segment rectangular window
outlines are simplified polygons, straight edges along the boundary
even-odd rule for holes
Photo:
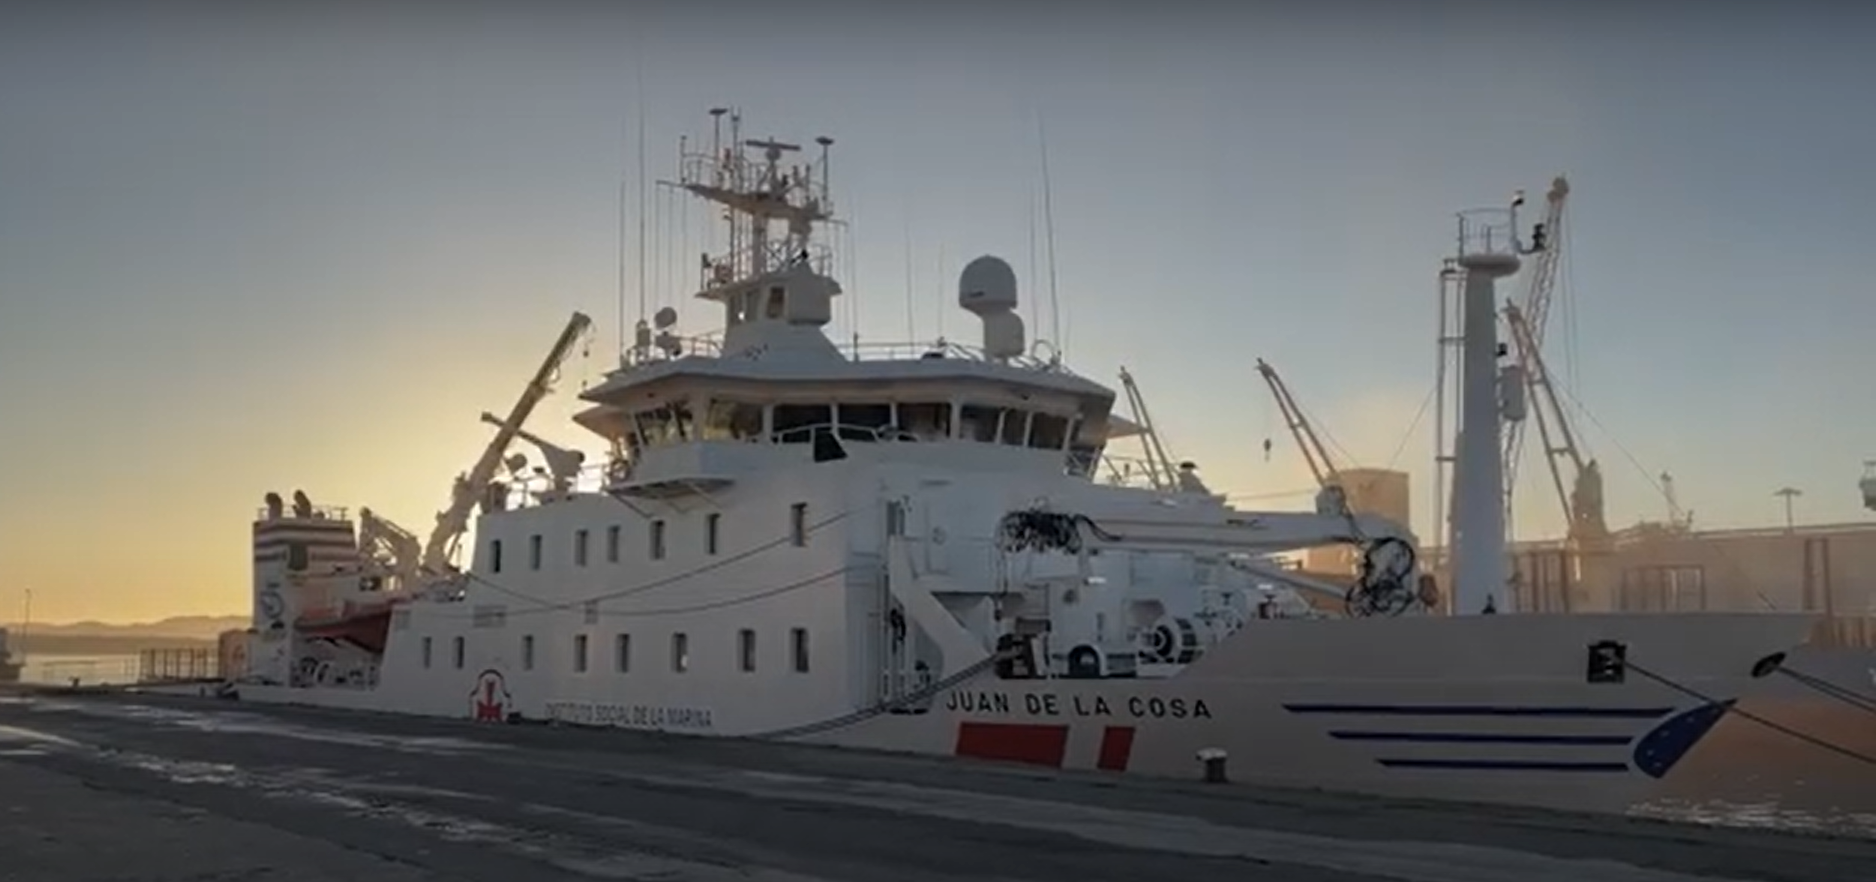
[[[790,534],[793,545],[800,547],[806,545],[807,527],[807,503],[797,503],[791,506],[790,519]]]
[[[466,642],[464,636],[455,636],[453,640],[452,653],[453,651],[453,666],[457,669],[464,669],[466,662]]]
[[[542,565],[542,556],[543,541],[541,534],[535,534],[530,537],[530,568],[534,570],[539,570]]]
[[[534,668],[535,656],[535,648],[534,637],[531,635],[525,635],[522,639],[522,665],[524,670],[531,670]]]
[[[618,563],[620,559],[621,535],[621,528],[617,525],[608,527],[606,539],[606,558],[608,563]]]
[[[585,567],[588,562],[588,530],[580,529],[575,532],[574,541],[574,561],[576,566]]]
[[[805,628],[794,628],[791,632],[791,645],[792,667],[796,673],[807,673],[809,669],[809,648],[808,633]]]
[[[421,645],[421,661],[423,668],[427,669],[432,666],[432,661],[433,639],[427,636],[422,638]]]
[[[672,635],[671,640],[671,659],[672,669],[677,672],[684,672],[688,670],[688,642],[686,633],[679,632]]]
[[[753,672],[756,667],[756,632],[751,629],[742,629],[739,633],[738,650],[740,670],[744,672]]]
[[[490,541],[490,572],[499,574],[502,570],[502,542],[498,539]]]
[[[662,560],[665,556],[665,531],[666,523],[662,520],[652,520],[649,526],[649,555],[652,560]]]
[[[705,519],[705,554],[710,555],[717,555],[719,548],[721,513],[708,513]]]
[[[577,634],[574,640],[574,670],[579,673],[585,673],[588,669],[588,654],[589,640],[586,634]]]
[[[630,669],[630,656],[631,644],[630,635],[622,633],[615,636],[615,668],[618,673],[628,673]]]

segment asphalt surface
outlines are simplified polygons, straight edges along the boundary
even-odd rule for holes
[[[771,744],[395,717],[140,695],[0,697],[0,878],[13,882],[116,880],[450,882],[614,879],[680,882],[1090,882],[1294,880],[1298,882],[1691,882],[1696,879],[1862,880],[1876,877],[1876,841],[1678,826],[1652,821],[1439,805],[1029,769]]]

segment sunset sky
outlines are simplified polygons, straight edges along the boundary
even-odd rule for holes
[[[1570,236],[1549,355],[1606,476],[1612,525],[1665,514],[1651,476],[1668,469],[1702,526],[1782,524],[1779,486],[1801,487],[1800,521],[1866,520],[1854,485],[1876,446],[1876,264],[1873,6],[1729,4],[1578,4],[1566,15],[1530,3],[1325,3],[1079,4],[1066,16],[1053,5],[887,4],[865,14],[834,4],[310,4],[39,4],[0,14],[0,415],[0,621],[14,620],[29,588],[36,618],[130,620],[247,610],[249,522],[265,491],[303,488],[319,502],[376,509],[421,532],[488,435],[477,414],[509,406],[572,309],[589,311],[601,331],[531,428],[561,442],[587,441],[566,419],[580,383],[597,379],[616,357],[620,182],[635,183],[635,121],[643,110],[651,175],[670,177],[679,134],[707,135],[709,106],[741,107],[751,135],[834,136],[833,181],[856,248],[836,334],[880,341],[978,333],[955,303],[955,273],[970,256],[996,252],[1032,276],[1031,221],[1040,190],[1038,116],[1046,123],[1064,344],[1076,369],[1105,380],[1130,367],[1176,455],[1197,460],[1212,484],[1283,508],[1307,505],[1309,479],[1253,367],[1264,356],[1358,464],[1413,469],[1417,529],[1429,533],[1430,414],[1414,422],[1433,385],[1436,269],[1451,247],[1452,211],[1541,192],[1559,171],[1573,181]],[[677,305],[690,332],[712,327],[669,266],[702,248],[702,211],[670,201],[651,225],[648,302]],[[1530,460],[1519,492],[1519,533],[1555,535],[1560,507]],[[637,265],[627,271],[629,318],[637,318]]]

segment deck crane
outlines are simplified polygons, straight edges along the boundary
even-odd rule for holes
[[[1666,505],[1668,518],[1667,526],[1672,530],[1678,532],[1685,532],[1691,528],[1694,513],[1683,508],[1680,503],[1672,474],[1664,470],[1659,477],[1660,488]]]
[[[591,318],[575,311],[545,359],[471,470],[458,476],[453,486],[450,507],[436,515],[436,525],[425,543],[421,562],[423,570],[432,575],[445,575],[454,571],[453,561],[461,538],[467,531],[476,508],[484,502],[490,487],[503,463],[506,451],[538,404],[549,395],[560,368],[573,351],[574,347],[591,326]]]
[[[1566,518],[1569,543],[1578,553],[1604,551],[1610,538],[1604,512],[1602,479],[1599,465],[1595,459],[1585,457],[1560,401],[1529,321],[1515,303],[1506,306],[1505,315],[1524,373],[1524,379],[1533,394],[1530,412],[1537,427],[1551,476]],[[1571,472],[1567,481],[1561,463],[1562,458],[1569,461]]]
[[[1563,250],[1564,210],[1570,186],[1565,177],[1557,176],[1547,194],[1545,216],[1542,223],[1533,227],[1528,284],[1521,309],[1529,329],[1532,352],[1539,351],[1543,343]],[[1523,419],[1506,422],[1504,445],[1505,490],[1509,507],[1515,486],[1523,437]],[[1534,396],[1540,391],[1536,385],[1536,375],[1521,349],[1516,353],[1530,393]]]
[[[1147,409],[1144,399],[1132,375],[1126,368],[1121,367],[1119,374],[1130,412],[1141,428],[1141,439],[1144,455],[1143,464],[1151,487],[1156,490],[1170,490],[1178,486],[1178,477],[1173,463],[1160,440]]]
[[[1295,439],[1320,489],[1316,504],[1319,513],[1341,514],[1347,512],[1347,499],[1340,472],[1317,434],[1276,369],[1260,358],[1257,362],[1257,369],[1269,387],[1284,418],[1287,427]]]

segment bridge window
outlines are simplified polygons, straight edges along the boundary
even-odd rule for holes
[[[631,642],[630,635],[625,633],[620,633],[615,636],[615,668],[617,673],[628,673],[630,669]]]
[[[490,564],[489,568],[492,573],[500,573],[502,570],[502,542],[498,539],[490,540],[489,547],[489,552]]]
[[[771,319],[778,319],[783,317],[785,309],[785,289],[780,286],[773,286],[768,289],[765,317]]]
[[[703,440],[732,440],[741,441],[761,438],[763,428],[763,406],[759,404],[732,401],[712,400],[708,406],[702,432]]]
[[[1071,421],[1064,417],[1035,412],[1032,416],[1028,447],[1038,449],[1059,450],[1064,449],[1068,436]]]
[[[465,668],[466,658],[466,642],[464,636],[457,636],[453,638],[452,654],[453,652],[453,667],[459,670]]]
[[[777,404],[773,410],[773,438],[780,443],[804,443],[812,440],[811,427],[830,425],[833,421],[833,408],[829,405]]]
[[[574,561],[577,566],[585,567],[588,562],[588,542],[589,534],[586,528],[576,530],[574,537]]]
[[[998,440],[999,420],[1002,412],[1000,408],[982,405],[966,404],[959,407],[959,435],[960,439],[986,443],[994,443]]]
[[[526,635],[522,637],[522,665],[524,670],[533,670],[535,662],[535,643],[533,635]]]
[[[1013,446],[1024,446],[1027,439],[1030,415],[1027,411],[1015,409],[1006,409],[1003,414],[1000,430],[1000,439],[1003,444]]]
[[[684,672],[688,670],[688,643],[687,634],[680,632],[672,634],[671,641],[671,661],[673,672]]]
[[[756,634],[754,630],[745,628],[739,631],[738,642],[739,667],[742,672],[754,672],[756,668]]]
[[[429,669],[432,665],[432,660],[433,638],[427,636],[422,638],[421,647],[421,661],[423,668]]]
[[[706,555],[717,555],[719,548],[721,514],[712,512],[706,515],[704,523],[705,529],[704,543]]]
[[[644,445],[659,446],[684,442],[695,437],[696,428],[693,413],[687,401],[674,401],[658,407],[639,412],[633,416]]]
[[[529,548],[530,568],[534,570],[541,570],[543,555],[542,551],[543,545],[542,535],[534,533],[530,538]]]
[[[588,669],[588,654],[589,640],[587,634],[577,634],[574,640],[574,670],[578,673],[585,673]]]
[[[837,420],[840,425],[839,437],[844,440],[871,441],[878,438],[880,431],[893,424],[893,406],[888,403],[840,403],[837,407]]]
[[[790,517],[790,533],[792,544],[798,547],[806,546],[808,528],[806,520],[807,508],[807,503],[796,503],[791,506]]]
[[[654,560],[662,560],[665,556],[665,544],[666,522],[662,519],[651,521],[649,527],[649,557]]]
[[[947,403],[902,403],[897,406],[900,427],[917,439],[927,441],[942,440],[950,438],[952,407]]]
[[[1074,439],[1070,447],[1068,461],[1068,474],[1078,477],[1086,477],[1093,474],[1098,464],[1105,445],[1102,428],[1094,420],[1078,419],[1075,426]]]
[[[621,535],[621,527],[617,525],[608,526],[606,538],[606,558],[608,563],[618,563],[620,559]]]

